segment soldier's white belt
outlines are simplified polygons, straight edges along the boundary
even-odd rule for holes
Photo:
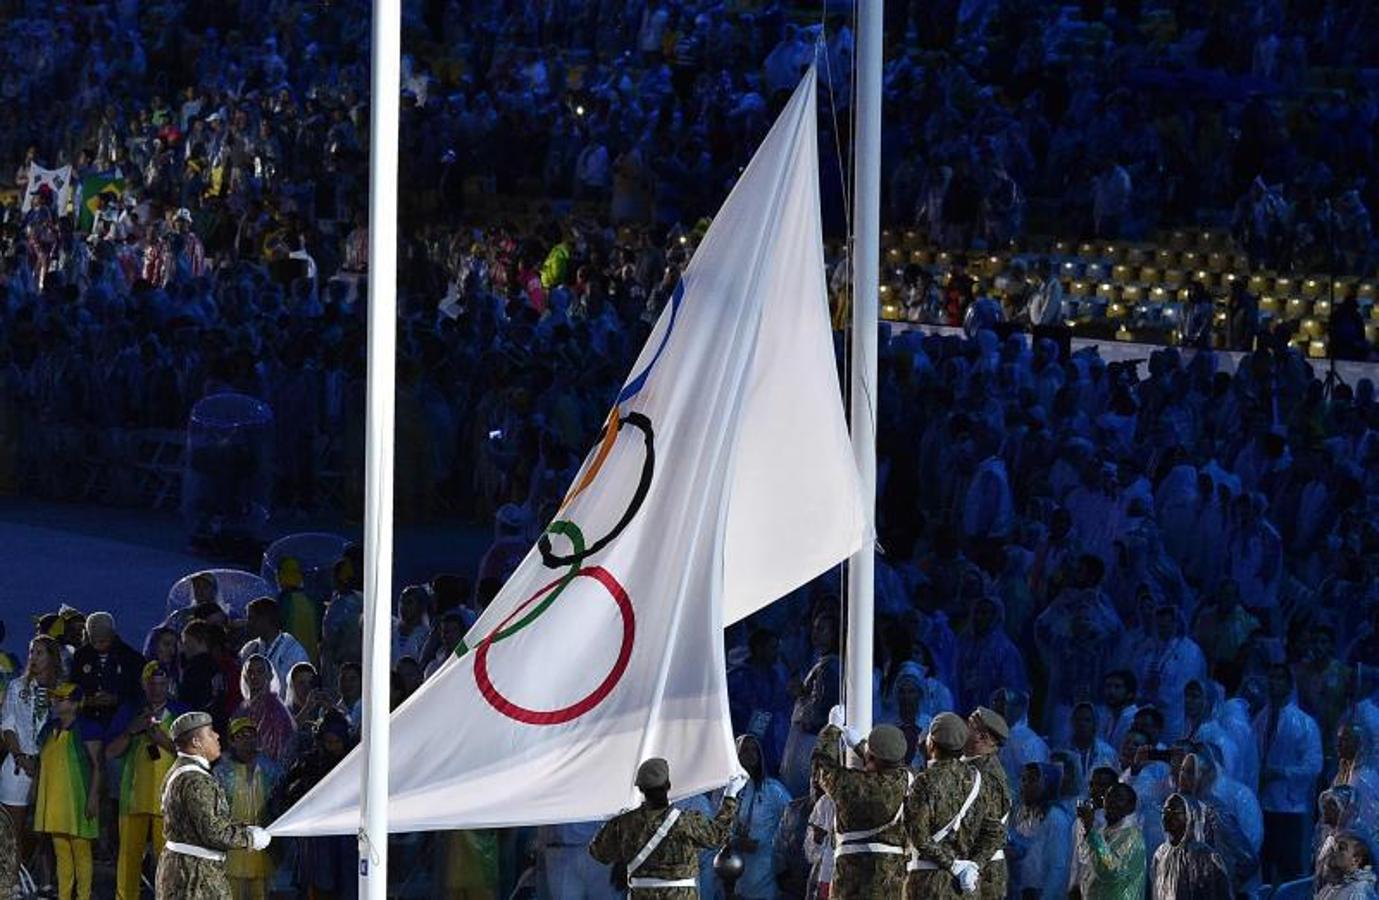
[[[839,845],[835,848],[834,854],[835,858],[848,855],[866,853],[903,855],[905,852],[904,848],[880,842],[870,842],[866,843],[847,843]]]
[[[225,862],[226,853],[170,840],[165,842],[165,848],[171,852],[217,862]]]
[[[641,889],[697,888],[697,880],[693,878],[673,879],[664,879],[645,877],[640,878],[634,877],[628,880],[629,888],[634,890]]]
[[[911,857],[907,864],[907,871],[939,871],[940,867],[931,861]]]

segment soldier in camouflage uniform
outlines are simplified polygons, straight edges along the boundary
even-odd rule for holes
[[[983,776],[980,802],[983,808],[983,823],[970,857],[981,866],[979,889],[981,900],[1005,900],[1008,882],[1008,871],[1004,851],[1007,841],[1007,822],[1012,806],[1012,797],[1004,769],[998,757],[998,752],[1009,736],[1009,728],[1003,717],[987,707],[978,707],[968,718],[968,738],[962,759],[972,764]]]
[[[819,734],[812,758],[814,778],[835,805],[835,866],[830,893],[831,900],[873,900],[902,897],[905,876],[905,835],[902,822],[904,801],[912,776],[904,762],[908,747],[903,733],[893,725],[875,726],[864,742],[854,729],[844,726],[841,707],[834,707],[827,725]],[[866,760],[864,769],[848,769],[842,761],[838,738],[842,737]]]
[[[212,775],[209,768],[220,757],[220,744],[209,713],[191,711],[176,718],[170,730],[179,755],[164,780],[161,801],[166,843],[159,860],[156,879],[156,900],[231,900],[232,895],[225,868],[225,851],[232,849],[264,850],[271,838],[263,828],[233,823],[229,816],[229,804],[220,783]]]
[[[983,823],[983,810],[980,803],[981,779],[976,770],[960,758],[968,736],[968,728],[960,717],[946,711],[933,718],[925,743],[929,766],[917,775],[906,798],[904,823],[910,849],[904,893],[906,900],[945,900],[976,892],[980,868],[968,858]]]
[[[644,796],[643,805],[608,820],[595,836],[589,847],[590,855],[601,864],[615,866],[615,872],[626,871],[631,897],[652,900],[696,900],[700,897],[697,885],[700,850],[722,847],[729,838],[737,804],[737,796],[747,781],[747,776],[738,773],[729,781],[721,806],[712,821],[698,812],[673,810],[668,799],[670,785],[668,764],[664,759],[654,758],[641,763],[634,783]],[[677,816],[669,830],[661,832],[663,825],[673,813]],[[650,852],[645,851],[659,833],[663,835]],[[643,859],[639,865],[632,865],[640,855]]]

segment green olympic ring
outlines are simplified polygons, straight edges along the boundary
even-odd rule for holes
[[[559,520],[552,523],[547,530],[548,534],[563,535],[569,539],[573,547],[573,560],[567,573],[562,576],[555,587],[521,619],[495,634],[489,643],[495,643],[510,637],[529,625],[542,615],[578,575],[585,548],[585,540],[581,530],[571,521]],[[461,657],[471,650],[462,638],[455,650],[455,656]]]

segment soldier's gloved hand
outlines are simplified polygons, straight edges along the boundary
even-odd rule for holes
[[[949,871],[955,876],[963,893],[971,894],[977,890],[979,878],[979,868],[975,862],[960,859],[954,861]]]
[[[261,851],[268,847],[271,841],[271,834],[265,829],[258,826],[249,826],[248,831],[251,838],[251,848],[255,851]]]
[[[865,737],[860,730],[852,726],[843,726],[843,735],[848,747],[855,748],[862,743]]]
[[[744,773],[737,773],[729,777],[724,793],[726,798],[736,798],[740,793],[749,781],[749,777]]]
[[[845,711],[842,705],[836,705],[831,708],[828,717],[828,724],[843,730],[846,725],[846,720]]]

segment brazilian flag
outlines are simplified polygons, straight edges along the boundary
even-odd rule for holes
[[[81,181],[77,225],[78,231],[91,232],[100,206],[100,198],[103,193],[112,192],[118,197],[123,195],[125,188],[125,180],[118,170],[85,176]]]

